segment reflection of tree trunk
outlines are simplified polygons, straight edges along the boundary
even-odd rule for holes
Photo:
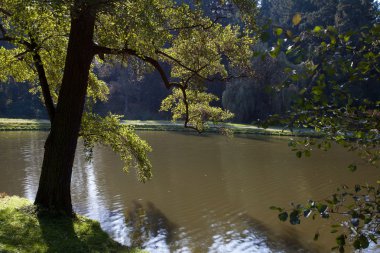
[[[59,210],[72,215],[72,208],[70,188],[72,169],[80,126],[82,114],[84,106],[90,66],[93,58],[92,41],[94,30],[95,15],[85,6],[73,6],[78,11],[72,14],[70,34],[64,73],[55,116],[52,125],[50,133],[45,144],[45,150],[39,186],[35,202],[36,204],[52,210]]]

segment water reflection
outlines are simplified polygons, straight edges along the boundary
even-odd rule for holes
[[[31,135],[34,137],[25,139],[24,145],[20,147],[20,151],[25,165],[24,164],[25,179],[23,183],[24,191],[24,196],[29,199],[34,199],[35,195],[37,191],[40,173],[40,167],[42,162],[44,141],[36,137],[36,135]]]
[[[161,133],[143,133],[143,138],[147,139],[154,149],[151,158],[154,168],[154,180],[145,184],[138,183],[133,173],[126,175],[122,172],[122,164],[119,158],[109,150],[104,148],[96,148],[92,164],[83,160],[81,144],[79,146],[74,165],[72,183],[72,197],[75,211],[99,221],[102,227],[106,231],[116,240],[125,245],[142,247],[152,252],[328,252],[335,238],[325,237],[317,244],[312,239],[316,230],[321,228],[320,224],[310,224],[294,227],[279,222],[275,213],[269,210],[270,205],[286,206],[289,200],[300,201],[310,198],[324,198],[340,183],[364,183],[377,178],[376,171],[361,169],[359,173],[351,174],[339,171],[346,167],[347,159],[346,154],[338,150],[318,154],[309,159],[299,160],[286,148],[286,140],[264,137],[227,139],[219,136],[201,136],[159,132]],[[37,189],[46,133],[0,133],[0,149],[6,151],[0,154],[0,192],[22,195],[33,200]],[[329,229],[324,234],[329,235]]]
[[[131,246],[156,249],[164,250],[164,249],[168,250],[168,245],[172,245],[179,240],[178,235],[175,231],[178,231],[178,226],[169,220],[162,211],[160,211],[152,202],[148,202],[145,206],[137,201],[133,201],[131,205],[127,209],[125,215],[125,220],[127,227],[131,228],[129,235],[128,235],[131,241]]]

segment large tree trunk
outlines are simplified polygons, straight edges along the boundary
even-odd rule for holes
[[[85,100],[88,80],[90,66],[94,55],[93,48],[93,38],[95,18],[95,14],[85,6],[74,6],[71,21],[71,27],[63,78],[54,120],[52,121],[51,130],[45,144],[45,150],[42,168],[37,195],[35,200],[35,204],[47,209],[57,211],[61,211],[69,215],[73,214],[72,208],[70,187],[71,183],[72,169]]]

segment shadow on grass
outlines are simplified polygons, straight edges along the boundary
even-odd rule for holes
[[[48,252],[89,252],[90,250],[86,243],[80,240],[74,228],[74,218],[67,217],[60,215],[56,215],[45,212],[42,212],[37,214],[38,221],[41,231],[42,237],[48,248]]]
[[[111,239],[109,237],[101,228],[98,222],[93,221],[80,216],[72,218],[65,216],[41,212],[37,215],[41,231],[42,236],[45,242],[48,246],[48,252],[118,252],[123,251],[123,247]],[[125,252],[128,249],[124,248]]]

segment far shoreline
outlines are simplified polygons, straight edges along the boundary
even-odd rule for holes
[[[205,133],[215,133],[219,132],[221,127],[231,130],[233,134],[242,135],[262,135],[285,136],[299,136],[318,137],[318,134],[309,129],[297,129],[292,131],[284,129],[281,127],[273,127],[263,128],[252,125],[232,123],[222,123],[214,125],[211,122]],[[0,131],[50,131],[50,121],[42,119],[24,119],[0,118]],[[124,120],[123,123],[133,126],[137,131],[166,131],[189,132],[194,132],[194,130],[185,128],[180,120],[176,122],[161,120]]]

